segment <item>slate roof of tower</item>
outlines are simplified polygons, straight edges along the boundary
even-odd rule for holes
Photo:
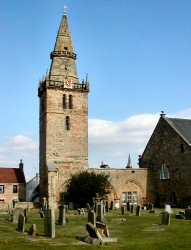
[[[171,118],[164,117],[164,118],[174,129],[191,147],[191,120],[187,119]]]
[[[23,183],[27,182],[25,180],[24,172],[21,169],[17,168],[0,168],[0,183]]]

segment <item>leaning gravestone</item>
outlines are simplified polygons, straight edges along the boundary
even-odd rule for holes
[[[130,204],[131,206],[130,202],[128,202],[126,203],[127,211],[130,211]]]
[[[64,206],[60,206],[59,209],[59,224],[62,225],[66,224],[66,215],[65,217],[66,211],[66,207]]]
[[[96,224],[96,215],[94,211],[93,210],[89,210],[88,215],[88,222],[92,223],[94,227]]]
[[[45,212],[45,221],[44,221],[45,235],[48,237],[55,238],[55,213],[54,209],[46,209]]]
[[[23,213],[24,213],[24,209],[22,208],[18,208],[20,207],[16,208],[13,210],[12,218],[12,222],[14,223],[18,223],[19,215]]]
[[[136,216],[140,216],[141,212],[141,208],[140,205],[137,205],[136,210]]]
[[[109,212],[109,204],[107,200],[105,206],[105,211],[108,212]]]
[[[166,211],[162,213],[162,219],[161,223],[164,225],[170,225],[170,214]]]
[[[110,206],[110,210],[113,210],[114,205],[113,201],[111,201]]]
[[[166,204],[165,207],[165,212],[168,212],[170,214],[174,213],[173,212],[170,205],[168,204]]]
[[[24,214],[20,214],[18,220],[18,231],[19,231],[23,233],[24,233],[25,229],[25,218]]]

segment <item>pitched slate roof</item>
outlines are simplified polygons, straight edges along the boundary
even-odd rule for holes
[[[0,183],[23,183],[27,182],[25,180],[24,172],[21,169],[17,168],[0,168]]]
[[[173,127],[176,132],[191,146],[191,120],[187,119],[171,118],[164,117],[164,119],[168,122],[171,127]]]

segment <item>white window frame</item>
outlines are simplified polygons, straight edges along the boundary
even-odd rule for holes
[[[167,164],[162,164],[160,171],[160,179],[162,180],[169,179],[169,170],[167,166],[165,165]]]

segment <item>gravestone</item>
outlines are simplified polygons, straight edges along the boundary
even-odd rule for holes
[[[132,203],[130,207],[130,212],[133,213],[134,213],[134,205]]]
[[[102,202],[101,200],[103,212],[103,217],[105,214],[105,200],[103,200]]]
[[[96,222],[96,228],[103,230],[102,231],[102,235],[107,236],[105,237],[109,237],[109,233],[108,226],[106,224],[98,222]]]
[[[130,211],[130,206],[131,206],[130,202],[128,202],[126,203],[127,209],[127,211]]]
[[[110,210],[113,210],[114,205],[113,201],[111,201],[110,206]]]
[[[85,211],[84,208],[78,208],[78,214],[81,215],[85,215]]]
[[[136,210],[136,216],[140,216],[141,212],[141,208],[140,205],[137,205]]]
[[[25,222],[27,223],[29,214],[29,208],[28,207],[24,209]]]
[[[125,215],[125,206],[123,206],[122,205],[121,210],[122,215]]]
[[[185,219],[187,220],[191,220],[191,209],[190,208],[186,208],[185,211]]]
[[[66,207],[64,206],[60,206],[59,209],[59,224],[62,225],[66,224],[66,215],[65,217],[66,211]]]
[[[174,213],[173,212],[170,205],[168,204],[166,204],[165,207],[165,212],[168,212],[170,214]]]
[[[97,207],[97,221],[102,222],[103,218],[103,210],[102,203],[99,203]]]
[[[162,213],[162,219],[161,223],[164,225],[169,225],[170,223],[170,214],[166,211]]]
[[[18,223],[19,215],[23,213],[24,213],[24,212],[23,208],[18,208],[20,207],[16,208],[13,210],[12,218],[12,222],[14,223]]]
[[[109,212],[109,205],[108,201],[106,201],[105,208],[106,212]]]
[[[93,226],[97,225],[96,224],[96,215],[94,211],[93,210],[89,210],[88,215],[88,222],[92,223]]]
[[[24,233],[25,229],[25,218],[24,214],[20,214],[18,220],[18,231]]]
[[[48,237],[55,238],[55,213],[54,209],[46,209],[45,212],[45,217],[44,221],[45,219],[44,223],[45,235]]]
[[[37,231],[36,226],[36,224],[32,224],[31,228],[29,230],[29,234],[33,236],[36,236]]]

